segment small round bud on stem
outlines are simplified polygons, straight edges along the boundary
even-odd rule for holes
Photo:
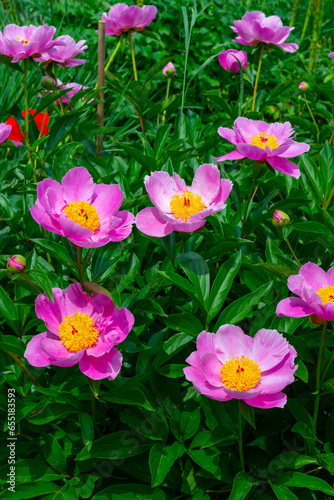
[[[288,215],[284,212],[280,210],[275,210],[274,214],[272,218],[272,222],[273,226],[279,229],[281,229],[288,226],[290,223],[290,219]]]
[[[309,89],[310,88],[308,83],[304,81],[299,84],[298,89],[303,92],[307,92]]]
[[[176,75],[176,69],[174,65],[170,62],[163,68],[162,74],[167,78],[171,78]]]
[[[16,274],[23,272],[26,268],[26,258],[20,255],[15,255],[11,257],[10,258],[7,263],[7,268],[11,273]]]

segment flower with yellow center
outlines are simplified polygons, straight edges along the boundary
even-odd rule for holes
[[[248,391],[256,386],[261,378],[261,371],[258,364],[251,359],[242,355],[240,358],[234,357],[225,362],[220,370],[222,382],[225,388],[238,391]]]
[[[269,147],[271,151],[276,148],[280,146],[277,139],[274,135],[263,132],[260,132],[252,136],[252,140],[251,140],[250,144],[262,148],[260,149],[265,149],[267,145]]]
[[[16,37],[17,41],[21,42],[23,45],[28,45],[29,43],[29,39],[22,38]]]
[[[334,301],[334,286],[325,286],[327,287],[320,288],[316,293],[321,297],[322,301],[322,305],[326,305],[329,302],[333,303]]]
[[[59,336],[61,341],[70,352],[75,352],[92,347],[99,337],[99,333],[95,326],[92,318],[84,313],[78,312],[69,316],[65,316],[59,327]]]
[[[187,190],[179,194],[175,194],[172,198],[170,205],[171,211],[176,218],[186,222],[189,220],[190,216],[198,213],[204,210],[205,204],[202,200],[201,196],[193,193]]]
[[[68,204],[64,209],[67,218],[79,224],[83,227],[89,229],[94,232],[98,229],[100,223],[98,214],[94,206],[87,202],[77,201]]]

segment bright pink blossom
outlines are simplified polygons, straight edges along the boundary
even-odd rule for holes
[[[4,142],[9,136],[11,132],[12,128],[12,126],[5,123],[0,123],[0,143]]]
[[[117,3],[111,7],[108,14],[104,13],[102,15],[102,20],[106,22],[106,35],[120,36],[124,32],[131,30],[141,31],[153,21],[157,13],[157,8],[152,5],[145,5],[141,7],[134,5],[129,6],[123,3]]]
[[[49,178],[44,180],[38,184],[36,205],[30,207],[31,214],[35,221],[47,230],[68,238],[71,243],[79,247],[93,248],[102,246],[111,241],[117,242],[125,239],[131,233],[134,215],[127,211],[118,211],[122,204],[123,198],[122,192],[117,184],[95,184],[89,172],[84,167],[77,167],[70,170],[63,178],[61,184]]]
[[[238,61],[239,61],[243,70],[250,64],[247,62],[247,56],[246,52],[233,49],[227,49],[229,50],[219,52],[219,62],[224,69],[233,73],[239,73],[240,69]]]
[[[172,62],[169,62],[163,69],[162,73],[166,78],[170,78],[176,75],[176,69]]]
[[[53,289],[53,302],[44,294],[38,296],[35,303],[36,316],[45,322],[47,331],[34,336],[27,346],[24,356],[32,366],[41,367],[52,365],[64,367],[69,367],[79,363],[79,368],[83,374],[92,379],[97,380],[107,378],[112,381],[118,374],[122,365],[122,354],[114,347],[125,339],[134,324],[134,318],[130,311],[124,308],[116,309],[111,298],[102,294],[89,295],[83,291],[80,283],[73,283],[65,291],[58,288]]]
[[[219,135],[236,146],[236,150],[220,157],[216,158],[217,162],[228,160],[238,160],[246,157],[261,163],[267,162],[271,166],[277,171],[298,179],[300,175],[299,166],[287,159],[294,157],[306,152],[311,148],[307,143],[298,143],[291,138],[294,132],[289,122],[269,124],[263,121],[252,120],[243,117],[239,117],[235,120],[233,130],[221,126],[218,130]]]
[[[57,49],[50,52],[46,51],[39,57],[33,59],[37,60],[35,61],[47,63],[54,62],[63,67],[73,67],[84,64],[87,61],[84,59],[74,59],[75,56],[79,54],[83,54],[87,47],[85,44],[86,40],[81,40],[77,43],[70,35],[63,35],[56,38],[55,41],[59,42],[59,46],[55,47]]]
[[[277,316],[285,316],[298,318],[313,315],[313,314],[326,321],[334,321],[334,267],[330,268],[327,273],[314,263],[308,262],[299,269],[298,275],[293,275],[289,276],[287,284],[290,291],[299,297],[289,297],[279,302],[276,312]]]
[[[178,174],[174,173],[172,178],[166,171],[156,171],[145,177],[144,181],[147,192],[154,207],[146,208],[139,212],[136,218],[136,224],[139,230],[145,234],[156,237],[162,237],[170,234],[174,231],[191,232],[204,227],[206,217],[215,212],[219,212],[226,207],[225,203],[229,195],[233,185],[230,180],[220,179],[219,169],[214,164],[204,164],[197,169],[191,186],[187,186],[185,182]]]
[[[4,28],[3,35],[0,30],[0,53],[13,58],[12,61],[14,63],[32,56],[38,56],[47,51],[51,53],[55,52],[57,46],[63,43],[60,39],[51,40],[56,32],[56,27],[46,25],[37,27],[33,25],[20,27],[14,24],[9,24]]]
[[[239,36],[233,40],[243,45],[256,45],[261,42],[268,44],[273,44],[281,48],[287,52],[294,52],[299,48],[297,44],[293,43],[284,43],[293,29],[294,27],[283,26],[281,19],[275,15],[266,17],[264,13],[257,11],[252,11],[245,14],[241,20],[234,21],[234,26],[231,26],[232,30]]]
[[[216,334],[204,331],[200,333],[197,339],[197,349],[185,360],[191,366],[184,368],[185,377],[192,383],[198,392],[212,399],[220,401],[227,401],[233,399],[241,399],[251,406],[266,409],[274,407],[284,407],[287,397],[282,391],[285,387],[294,381],[294,373],[297,367],[294,363],[297,354],[295,350],[283,336],[275,330],[268,330],[262,329],[255,334],[254,338],[244,334],[240,327],[230,325],[221,326]]]

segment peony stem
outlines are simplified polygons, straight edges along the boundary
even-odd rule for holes
[[[15,355],[7,351],[5,351],[20,367],[25,374],[29,377],[36,386],[40,386],[39,385],[36,380],[31,374],[27,368],[26,368],[17,355]]]
[[[315,124],[317,130],[318,136],[320,133],[318,126],[316,122],[313,114],[306,98],[305,92],[304,95],[305,102],[307,106],[312,119],[314,124]]]
[[[246,207],[243,218],[242,217],[242,222],[241,237],[243,237],[245,226],[247,215],[248,210],[251,198],[252,198],[254,188],[256,180],[256,176],[253,180],[253,181],[249,194]]]
[[[327,209],[329,206],[331,202],[334,195],[334,184],[331,189],[330,195],[329,196],[326,202],[324,202],[323,209],[323,210],[327,210]]]
[[[108,61],[106,66],[105,67],[105,72],[106,72],[113,61],[116,55],[121,44],[121,36],[116,47],[114,51],[110,57]]]
[[[44,293],[36,287],[27,276],[24,272],[21,272],[21,274],[23,277],[32,288],[39,294]]]
[[[168,78],[167,83],[166,98],[165,97],[166,102],[169,96],[170,87],[171,83],[171,78]],[[165,109],[163,113],[162,119],[163,123],[165,121],[166,111]]]
[[[138,79],[136,67],[135,57],[133,45],[131,32],[129,32],[129,40],[131,51],[132,60],[133,66],[134,77],[135,81],[138,81]]]
[[[286,239],[286,242],[294,258],[300,267],[302,266],[295,253],[288,239],[288,236]]]
[[[320,341],[319,347],[317,364],[316,371],[316,390],[315,388],[316,393],[314,406],[314,410],[313,417],[314,425],[316,426],[319,407],[320,399],[320,377],[321,367],[323,352],[325,338],[328,321],[326,321],[323,326]]]
[[[262,44],[259,61],[256,79],[254,89],[252,106],[251,112],[255,110],[256,97],[258,84],[261,67],[263,54],[264,50],[264,44]]]
[[[58,87],[57,70],[57,65],[58,64],[54,63],[54,71],[55,77],[56,87]],[[63,115],[65,114],[62,101],[62,95],[59,99],[59,103],[62,114]]]
[[[81,247],[77,247],[77,268],[79,276],[79,280],[82,287],[83,289],[84,287],[84,282],[83,275],[81,258],[82,256],[82,251]]]
[[[243,472],[245,469],[244,459],[243,450],[242,429],[242,425],[243,423],[242,419],[241,404],[241,400],[238,400],[238,438],[239,454],[241,465]]]
[[[24,64],[23,68],[24,72],[24,90],[25,110],[25,126],[26,130],[25,137],[25,141],[28,153],[28,157],[30,161],[30,155],[29,134],[29,128],[28,107],[28,100],[27,79],[27,73],[28,73],[27,69],[28,59],[24,59]]]

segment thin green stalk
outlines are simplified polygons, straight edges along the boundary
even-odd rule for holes
[[[110,57],[108,61],[106,66],[105,67],[105,72],[106,72],[113,61],[116,55],[121,44],[121,36],[116,47],[114,51]]]
[[[139,81],[138,80],[136,65],[135,58],[134,49],[133,45],[131,32],[129,32],[129,41],[131,50],[131,54],[133,67],[134,77],[135,81]]]
[[[245,465],[244,460],[243,449],[242,430],[243,419],[241,409],[241,400],[238,400],[238,440],[239,454],[241,465],[243,472],[245,469]]]
[[[245,226],[246,221],[247,217],[248,208],[249,208],[250,201],[252,197],[253,192],[256,180],[256,178],[254,178],[252,184],[249,194],[246,207],[242,221],[242,224],[241,237],[243,237]]]
[[[82,251],[81,247],[77,247],[77,268],[79,276],[79,280],[82,287],[84,287],[84,283],[82,267],[82,260],[81,262],[82,255]]]
[[[314,0],[313,7],[313,27],[311,44],[310,49],[309,72],[312,72],[312,69],[315,69],[316,64],[316,60],[318,45],[318,38],[319,28],[321,25],[321,0]]]
[[[27,276],[24,272],[21,272],[21,274],[23,277],[27,282],[38,294],[42,294],[43,292],[36,287]]]
[[[288,236],[286,239],[286,242],[294,258],[300,267],[302,266],[302,265],[298,259],[288,239]]]
[[[58,87],[57,70],[57,65],[58,64],[54,63],[54,71],[55,77],[56,87]],[[63,115],[65,114],[64,107],[63,109],[62,97],[59,98],[59,103],[62,114]]]
[[[31,379],[36,386],[39,386],[38,382],[36,380],[31,374],[29,371],[23,364],[17,355],[15,355],[7,351],[5,351],[20,367],[25,374]]]
[[[320,133],[318,126],[316,122],[313,114],[306,97],[306,95],[304,92],[304,96],[305,102],[307,106],[312,119],[314,124],[315,124],[317,130],[318,136]]]
[[[254,89],[253,97],[252,108],[251,110],[254,111],[255,109],[256,97],[258,84],[261,67],[264,49],[264,44],[262,44],[259,61],[256,79]]]
[[[316,371],[316,389],[315,387],[316,394],[315,398],[313,418],[314,424],[316,426],[318,414],[320,399],[320,377],[321,367],[323,352],[325,338],[327,327],[328,321],[326,321],[323,326],[320,341],[319,347],[317,364]]]
[[[166,97],[165,100],[167,100],[169,96],[170,87],[171,83],[171,78],[168,78],[167,83]],[[163,123],[165,121],[166,111],[165,109],[163,113],[162,119]]]
[[[25,137],[25,141],[28,153],[28,157],[30,161],[30,154],[29,133],[29,128],[28,107],[28,97],[27,80],[27,76],[28,70],[27,69],[28,59],[24,59],[24,64],[23,68],[24,72],[24,90],[25,110],[25,126],[26,130]]]
[[[330,195],[329,196],[326,202],[324,202],[323,209],[323,210],[327,210],[327,209],[329,206],[331,202],[334,195],[334,184],[331,189]]]
[[[289,26],[289,27],[293,27],[294,22],[295,20],[298,7],[299,3],[299,0],[295,0],[293,6],[292,11],[292,15],[291,20]]]
[[[308,10],[307,11],[306,15],[303,29],[301,37],[300,42],[302,42],[305,35],[309,19],[311,14],[313,3],[314,0],[309,0]]]

